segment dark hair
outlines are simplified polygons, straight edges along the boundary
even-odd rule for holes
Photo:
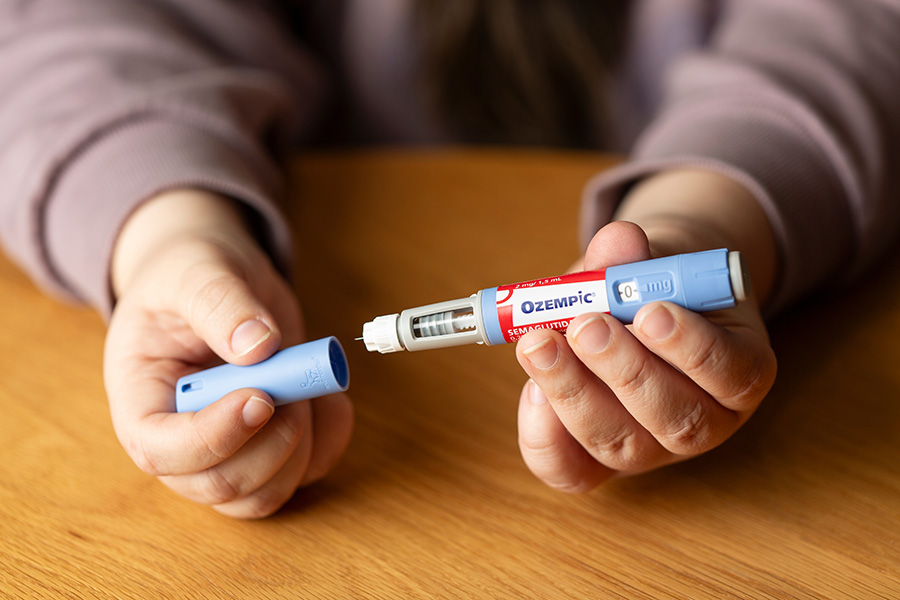
[[[503,143],[584,147],[598,145],[604,136],[606,108],[603,92],[621,50],[629,2],[621,0],[415,0],[423,51],[423,92],[430,107],[461,141],[476,143]]]

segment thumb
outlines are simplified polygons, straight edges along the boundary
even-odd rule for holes
[[[594,236],[589,244],[585,254],[585,269],[592,270],[649,259],[650,251],[647,237],[643,230],[636,224],[625,221],[614,221],[601,228]]]
[[[259,390],[244,389],[234,391],[196,413],[177,413],[161,411],[146,414],[128,423],[134,423],[129,427],[116,428],[121,441],[131,457],[142,470],[154,476],[176,475],[199,472],[218,464],[234,454],[265,425],[274,413],[274,404],[270,396]],[[137,401],[143,395],[158,397],[151,384],[140,388],[135,394]],[[148,406],[146,402],[137,406]]]
[[[281,345],[281,334],[272,315],[243,278],[221,266],[197,266],[181,298],[179,310],[194,331],[216,354],[229,363],[241,365],[254,364],[272,355]]]

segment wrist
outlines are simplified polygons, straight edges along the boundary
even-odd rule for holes
[[[115,298],[119,298],[143,268],[153,258],[179,242],[195,239],[205,239],[211,241],[225,241],[229,245],[239,245],[250,244],[256,247],[256,242],[245,221],[238,203],[226,197],[196,189],[178,189],[164,192],[146,201],[127,219],[118,236],[113,251],[110,272],[112,289]]]
[[[632,189],[617,211],[615,218],[635,222],[646,232],[653,255],[664,255],[698,251],[721,247],[741,251],[745,258],[757,298],[763,303],[770,295],[775,282],[777,267],[777,254],[774,235],[768,220],[756,199],[745,187],[733,179],[716,172],[699,169],[679,169],[658,174],[643,181]]]

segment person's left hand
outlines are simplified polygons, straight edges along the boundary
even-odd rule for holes
[[[524,460],[533,473],[551,487],[572,492],[585,491],[618,474],[635,474],[692,457],[718,446],[746,422],[773,385],[777,363],[758,307],[752,297],[735,308],[701,315],[667,302],[648,304],[637,313],[633,326],[626,326],[607,314],[584,314],[571,321],[566,336],[551,330],[531,331],[517,343],[517,359],[530,377],[522,391],[519,409],[519,444]],[[590,270],[652,258],[650,246],[642,230],[631,223],[615,222],[603,228],[595,237],[585,256],[585,268]]]

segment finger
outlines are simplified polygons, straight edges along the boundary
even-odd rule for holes
[[[230,517],[245,519],[257,519],[269,516],[282,507],[296,492],[308,468],[315,441],[313,435],[308,435],[303,437],[295,452],[294,451],[274,475],[262,486],[245,496],[212,507],[217,511]]]
[[[554,411],[547,398],[534,381],[529,379],[523,388],[518,410],[518,443],[525,464],[536,477],[552,488],[569,492],[583,492],[592,489],[613,475],[614,471],[597,462],[568,432]]]
[[[176,492],[196,502],[211,505],[218,505],[248,496],[266,485],[293,455],[299,453],[303,454],[308,462],[311,449],[312,427],[312,415],[308,401],[281,406],[265,427],[231,456],[222,462],[200,472],[160,478],[163,482]]]
[[[716,324],[703,316],[666,303],[660,303],[641,310],[636,316],[634,332],[644,345],[676,367],[702,388],[722,406],[749,416],[773,385],[777,369],[775,355],[769,344],[763,325],[752,316],[752,311],[732,310],[729,316],[735,320],[727,329]]]
[[[310,463],[300,484],[307,485],[324,477],[338,462],[349,444],[352,435],[354,414],[353,406],[346,394],[336,394],[328,396],[317,398],[312,401],[313,418],[313,449]]]
[[[158,476],[199,472],[221,462],[234,454],[266,424],[274,413],[274,404],[268,395],[258,390],[243,389],[232,392],[197,413],[177,413],[166,411],[143,413],[142,407],[152,406],[160,398],[170,397],[172,393],[171,385],[159,379],[137,380],[130,396],[121,396],[131,401],[111,403],[114,424],[121,443],[136,464],[147,473]]]
[[[574,438],[598,461],[615,470],[632,472],[656,466],[668,458],[668,454],[659,444],[622,405],[608,387],[578,359],[561,334],[548,330],[531,331],[520,340],[517,346],[517,356],[521,365],[547,397],[560,421]]]
[[[244,279],[237,274],[224,269],[220,263],[198,263],[185,271],[181,284],[184,292],[178,295],[179,303],[176,309],[189,324],[193,330],[216,354],[229,363],[241,365],[254,364],[268,357],[277,350],[281,342],[281,334],[271,313],[257,297]]]
[[[336,464],[349,442],[353,421],[353,409],[348,397],[344,393],[316,399],[312,402],[313,422],[313,434],[301,442],[303,452],[295,451],[274,477],[249,495],[214,507],[219,512],[237,518],[262,518],[274,513],[293,496],[298,487],[307,485],[319,479]]]
[[[569,340],[575,353],[584,364],[606,384],[622,405],[645,430],[649,431],[664,448],[677,455],[694,455],[714,447],[733,433],[739,425],[738,416],[718,403],[686,376],[647,349],[624,325],[609,315],[595,314],[574,319],[569,327]]]
[[[650,258],[649,244],[646,235],[638,225],[625,221],[616,221],[606,225],[595,234],[586,251],[584,263],[585,269],[592,270],[603,268],[610,266],[645,260]]]

